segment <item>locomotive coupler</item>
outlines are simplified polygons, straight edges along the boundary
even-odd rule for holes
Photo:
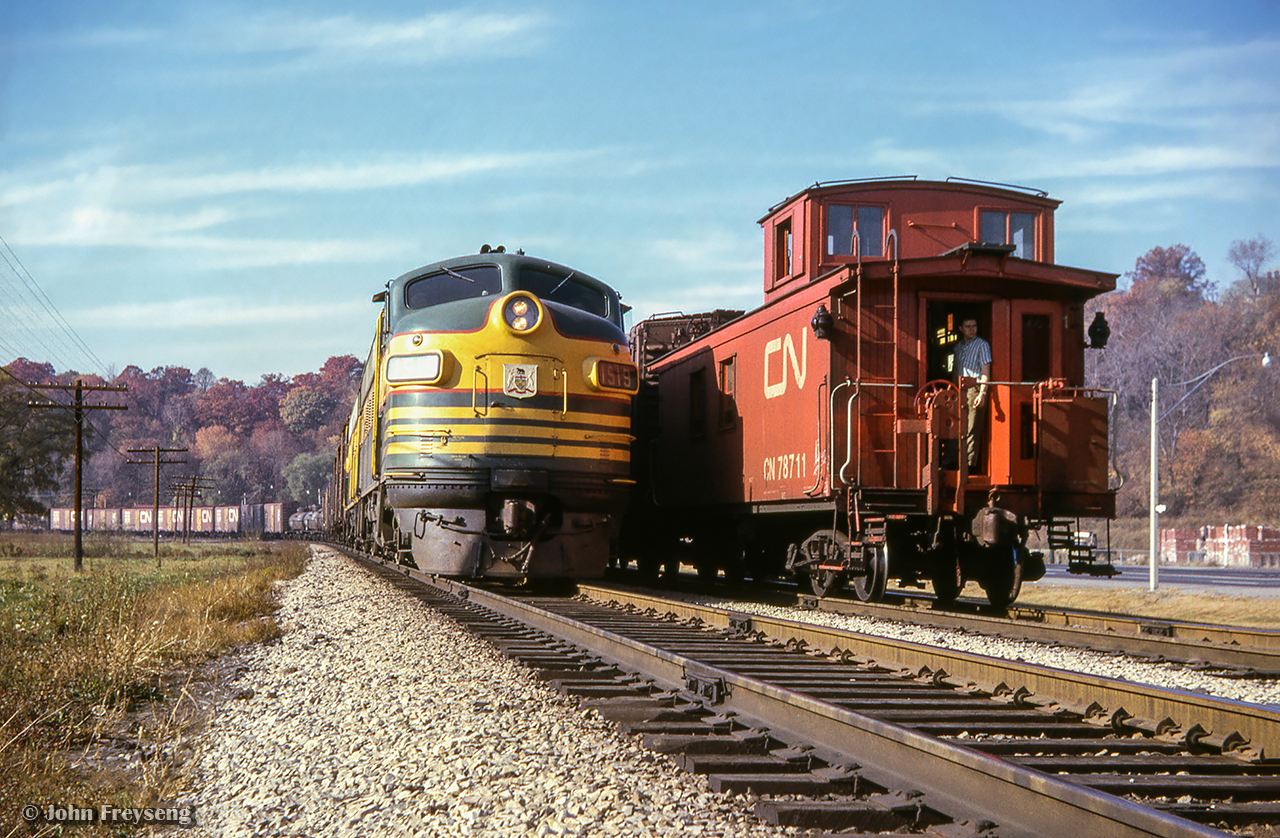
[[[530,499],[516,498],[508,498],[504,500],[500,516],[500,521],[503,533],[506,537],[515,539],[524,538],[538,523],[538,511],[536,502]]]

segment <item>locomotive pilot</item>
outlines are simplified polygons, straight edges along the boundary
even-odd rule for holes
[[[967,414],[966,445],[968,469],[971,473],[977,465],[981,431],[986,412],[988,383],[990,376],[992,357],[989,343],[977,335],[978,325],[976,318],[967,317],[961,322],[962,340],[956,345],[954,368],[958,383],[964,396]]]

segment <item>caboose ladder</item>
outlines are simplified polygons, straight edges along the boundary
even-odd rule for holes
[[[857,365],[860,388],[858,402],[861,421],[857,422],[858,485],[864,485],[863,472],[864,455],[869,453],[874,461],[881,461],[883,455],[888,455],[892,464],[890,470],[880,474],[881,485],[898,486],[899,435],[896,430],[898,395],[900,380],[898,341],[899,325],[899,296],[897,262],[895,253],[893,280],[889,288],[880,287],[868,293],[860,271],[857,277]]]

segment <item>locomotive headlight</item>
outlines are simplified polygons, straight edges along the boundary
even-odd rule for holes
[[[424,353],[405,355],[393,355],[388,357],[386,365],[386,379],[392,382],[413,382],[429,384],[439,383],[445,376],[447,371],[446,358],[441,350],[433,350]]]
[[[512,295],[504,302],[502,311],[503,319],[509,329],[516,333],[527,333],[533,331],[539,324],[541,320],[541,308],[534,298],[523,294],[517,293]]]
[[[587,380],[590,386],[598,390],[616,390],[634,393],[638,391],[638,371],[635,365],[628,363],[606,360],[597,358],[588,360],[584,365]]]

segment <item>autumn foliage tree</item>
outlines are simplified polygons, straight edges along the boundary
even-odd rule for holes
[[[351,356],[329,358],[319,371],[288,377],[267,373],[254,385],[174,365],[145,370],[128,365],[113,381],[129,388],[118,397],[129,409],[90,419],[85,444],[91,455],[85,469],[85,504],[120,507],[151,501],[154,488],[150,457],[140,456],[134,465],[122,455],[129,448],[187,449],[168,458],[185,460],[164,470],[160,496],[168,503],[170,483],[193,474],[209,479],[213,488],[204,501],[221,504],[291,500],[313,503],[331,468],[333,456],[363,372],[363,364]],[[8,366],[8,390],[0,381],[0,517],[19,512],[51,505],[70,506],[71,466],[65,455],[74,437],[57,423],[68,421],[58,411],[44,411],[45,416],[31,416],[17,408],[27,398],[17,380],[33,383],[70,383],[77,377],[74,373],[55,374],[53,366],[19,359]]]
[[[10,375],[0,374],[0,519],[10,523],[20,514],[43,515],[49,507],[40,498],[58,487],[57,477],[63,463],[73,455],[74,440],[73,421],[68,410],[37,410],[27,407],[31,394],[20,382],[31,380],[12,375],[15,367],[26,376],[36,375],[47,380],[52,379],[52,370],[33,370],[23,364],[10,364]]]
[[[1243,275],[1217,300],[1201,259],[1185,245],[1152,248],[1127,275],[1129,287],[1097,302],[1113,328],[1108,349],[1089,355],[1092,382],[1117,394],[1114,422],[1117,467],[1124,484],[1117,501],[1121,516],[1146,515],[1149,492],[1149,430],[1152,378],[1160,380],[1160,497],[1171,513],[1237,521],[1280,522],[1280,407],[1275,406],[1280,387],[1276,374],[1258,364],[1262,353],[1280,348],[1280,283],[1266,282],[1269,248],[1237,242],[1230,253],[1250,255],[1251,261],[1232,259]],[[1238,358],[1204,381],[1200,375],[1231,358]]]

